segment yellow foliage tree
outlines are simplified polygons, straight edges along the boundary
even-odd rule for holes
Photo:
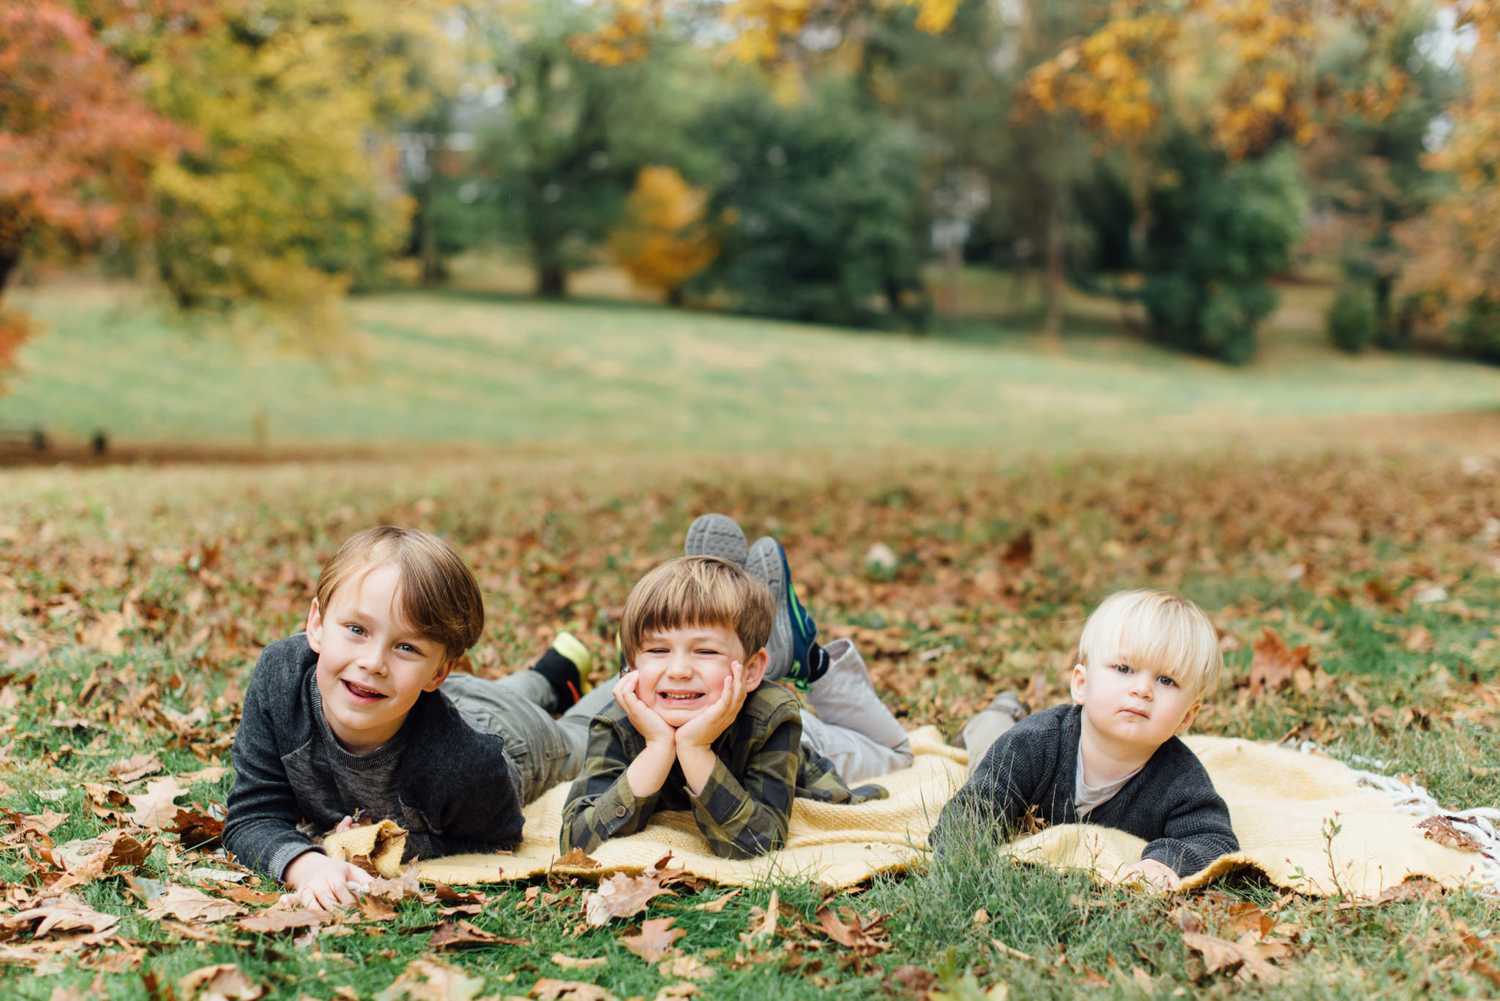
[[[663,166],[648,166],[641,169],[627,203],[626,222],[610,236],[610,248],[616,260],[638,285],[660,291],[669,303],[680,303],[682,285],[712,262],[719,249],[704,220],[707,193],[687,183],[674,168]]]

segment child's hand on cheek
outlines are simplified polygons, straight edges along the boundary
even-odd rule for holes
[[[723,688],[718,698],[698,715],[678,728],[676,738],[679,749],[684,746],[706,748],[728,728],[739,714],[747,694],[744,685],[744,667],[736,660],[731,667],[731,675],[725,679]]]
[[[1133,878],[1158,891],[1167,892],[1177,889],[1181,883],[1181,879],[1172,868],[1154,859],[1142,859],[1123,870],[1121,874],[1128,882]]]
[[[613,691],[614,699],[626,713],[630,722],[646,741],[648,745],[672,745],[675,741],[676,730],[654,709],[645,705],[637,693],[639,674],[633,670],[619,680]]]

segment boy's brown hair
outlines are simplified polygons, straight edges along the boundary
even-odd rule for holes
[[[769,638],[774,611],[769,590],[740,566],[714,557],[686,555],[661,564],[642,577],[630,592],[623,611],[620,635],[626,663],[632,663],[646,635],[684,627],[726,627],[734,630],[743,645],[746,658],[764,648]]]
[[[478,640],[483,628],[484,612],[482,595],[474,575],[454,549],[437,536],[422,531],[386,525],[364,530],[347,539],[320,573],[316,594],[319,609],[326,610],[338,588],[354,577],[378,566],[391,565],[398,567],[400,613],[418,633],[443,646],[448,660],[456,660]]]

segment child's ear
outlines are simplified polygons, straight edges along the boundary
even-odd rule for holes
[[[321,638],[323,622],[318,602],[315,596],[311,602],[305,626],[305,631],[309,646],[314,652],[321,653]]]
[[[1174,735],[1180,735],[1188,730],[1196,718],[1202,706],[1201,701],[1195,701],[1185,714],[1181,722],[1174,732]]]
[[[1084,665],[1076,662],[1071,671],[1070,684],[1070,693],[1075,703],[1082,703],[1086,691],[1087,671]]]
[[[743,678],[743,687],[747,693],[756,689],[762,682],[769,658],[767,650],[763,648],[752,656],[744,663]]]
[[[431,692],[440,687],[450,674],[457,663],[458,658],[449,658],[445,655],[444,659],[428,683],[423,686],[423,691]]]

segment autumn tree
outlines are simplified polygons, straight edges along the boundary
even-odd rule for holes
[[[1484,0],[1460,0],[1452,5],[1463,37],[1470,47],[1462,62],[1464,88],[1445,116],[1451,129],[1443,146],[1429,157],[1428,165],[1449,175],[1452,187],[1422,216],[1403,225],[1397,233],[1402,245],[1411,256],[1411,267],[1401,276],[1400,290],[1420,297],[1420,322],[1425,329],[1449,338],[1463,351],[1486,360],[1500,362],[1500,244],[1500,5]]]
[[[83,249],[110,233],[148,225],[147,196],[151,167],[188,139],[188,134],[150,110],[128,65],[101,43],[91,25],[67,4],[40,0],[29,4],[9,4],[0,9],[0,203],[0,293],[27,250],[49,242]],[[7,367],[28,330],[24,317],[0,312],[0,371]]]
[[[627,203],[624,221],[610,236],[609,245],[615,258],[636,284],[658,291],[673,305],[682,303],[682,285],[712,262],[718,248],[703,215],[708,193],[687,183],[672,167],[653,165],[642,168]]]

